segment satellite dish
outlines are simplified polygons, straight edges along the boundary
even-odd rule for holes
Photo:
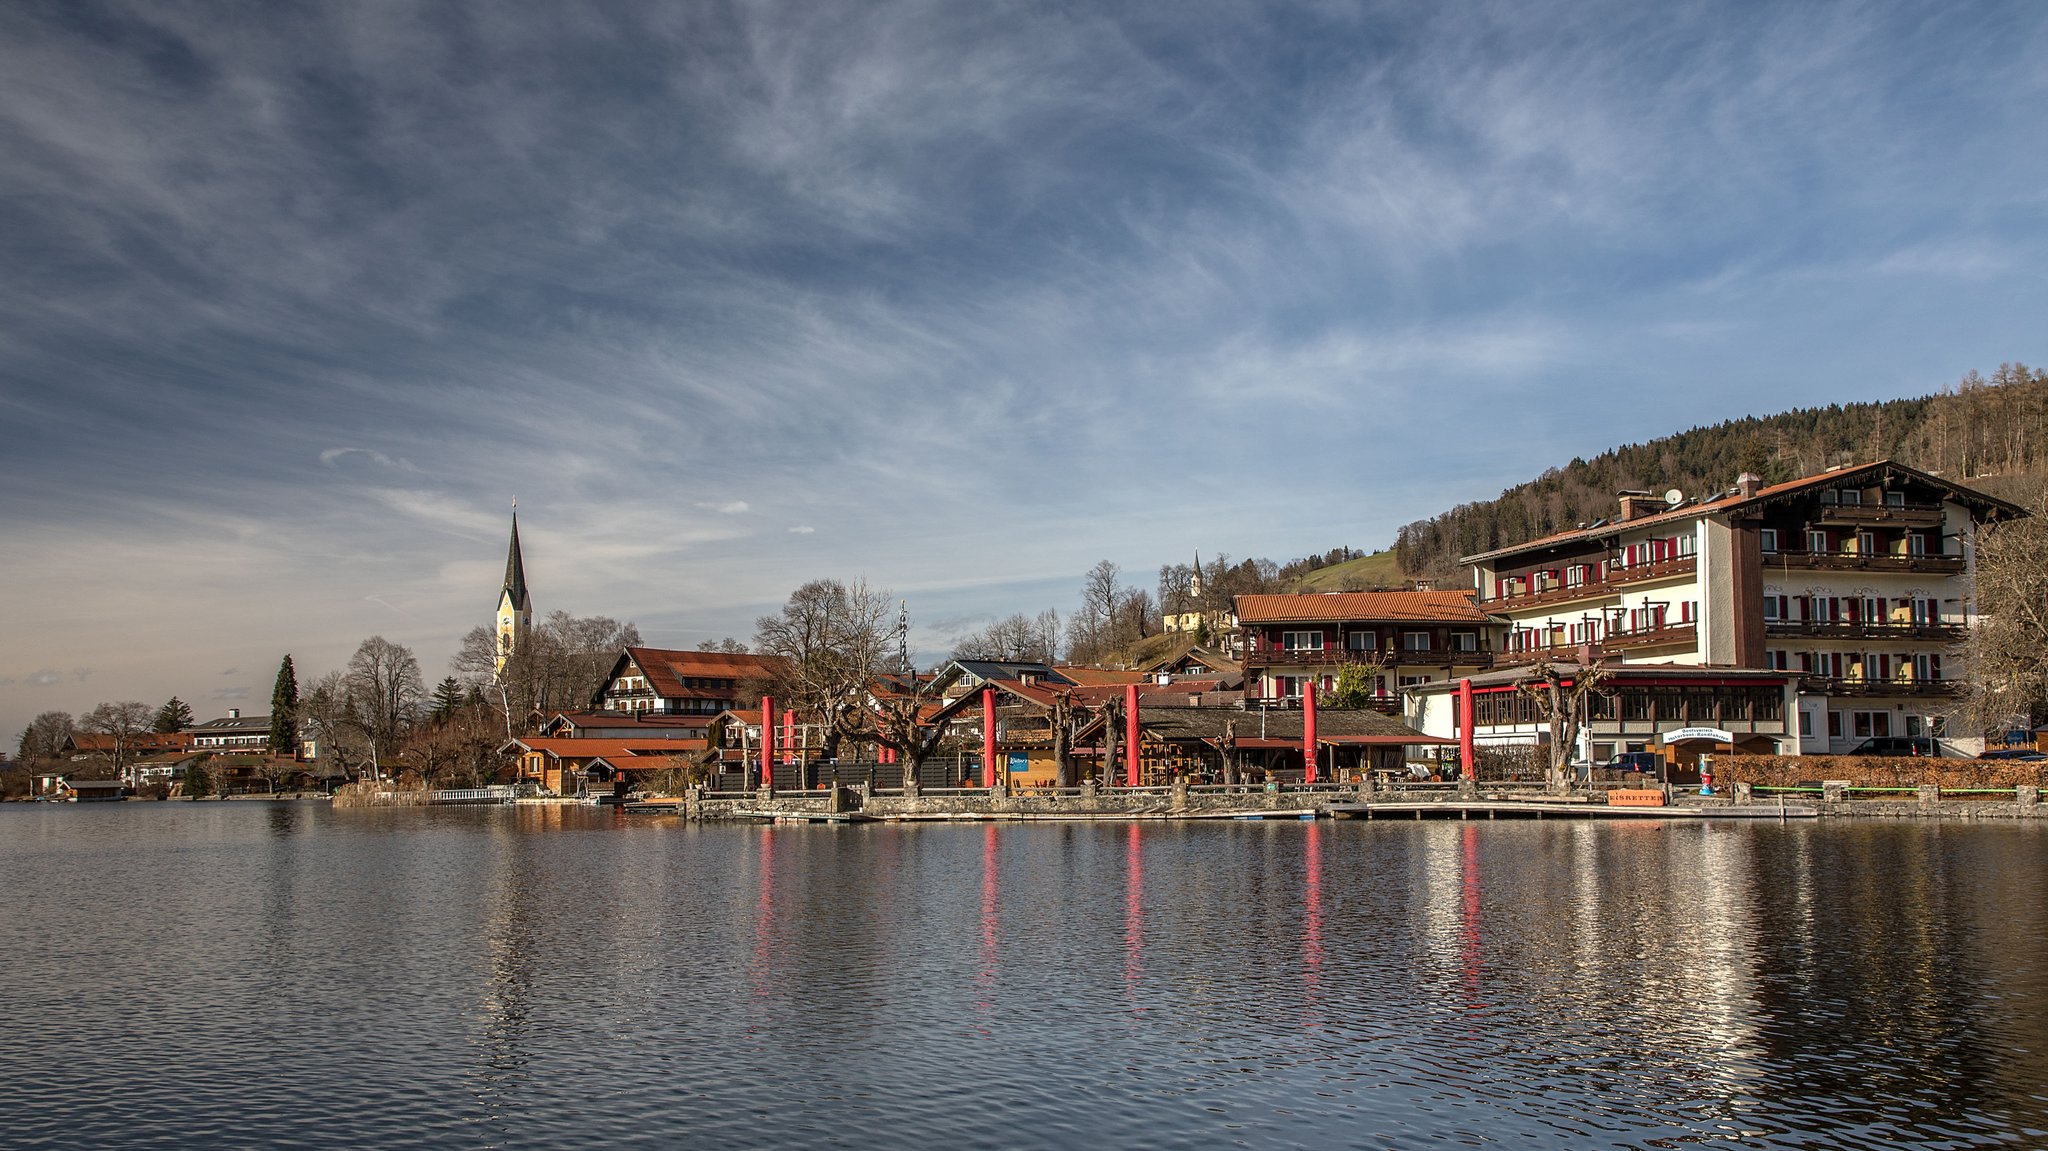
[[[1674,507],[1680,504],[1684,501],[1684,496],[1680,489],[1673,488],[1668,490],[1664,495],[1664,499],[1667,504]]]

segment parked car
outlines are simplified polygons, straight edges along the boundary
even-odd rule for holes
[[[1988,760],[2041,761],[2048,761],[2048,755],[2033,749],[2021,747],[2022,748],[2000,748],[1988,750],[1977,758]]]
[[[1870,737],[1847,753],[1854,756],[1970,758],[1931,737],[1925,736]]]
[[[1662,758],[1654,752],[1624,752],[1616,755],[1601,766],[1606,770],[1616,770],[1637,772],[1655,775],[1660,772],[1662,765]]]

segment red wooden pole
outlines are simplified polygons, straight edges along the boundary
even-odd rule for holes
[[[1126,686],[1126,729],[1125,748],[1128,786],[1135,787],[1141,786],[1140,712],[1139,689],[1135,683]]]
[[[1317,722],[1316,699],[1317,685],[1313,677],[1309,677],[1304,686],[1303,748],[1305,769],[1304,782],[1310,784],[1317,782]]]
[[[773,696],[764,696],[762,700],[761,721],[761,787],[773,787],[774,715],[775,706]]]
[[[983,757],[984,771],[983,786],[993,788],[996,784],[996,769],[995,765],[996,739],[995,693],[993,687],[984,687],[982,700],[983,722]]]
[[[1474,719],[1474,700],[1472,683],[1468,677],[1459,681],[1458,697],[1459,717],[1459,738],[1461,765],[1461,779],[1473,779],[1475,752]]]

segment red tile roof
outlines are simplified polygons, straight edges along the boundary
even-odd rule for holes
[[[775,676],[781,668],[783,662],[775,657],[750,654],[630,647],[624,651],[642,671],[654,691],[666,698],[698,698],[723,699],[731,696],[711,689],[683,686],[682,679],[693,678],[742,680]]]
[[[1252,595],[1236,597],[1237,615],[1243,624],[1354,621],[1485,623],[1489,617],[1474,604],[1472,591],[1401,591]]]
[[[1994,508],[2007,514],[2024,515],[2024,508],[1920,470],[1886,459],[1832,470],[1764,487],[1748,500],[1729,490],[1667,511],[1604,523],[1597,527],[1568,530],[1460,558],[1460,564],[1473,563],[1583,539],[1589,541],[1665,524],[1690,520],[1711,512],[1721,512],[1803,491],[1856,481],[1879,469],[1898,472],[1947,491],[1951,497],[1970,506]]]
[[[638,755],[655,756],[685,753],[703,749],[706,741],[700,737],[681,737],[673,739],[615,739],[548,737],[522,737],[514,741],[528,750],[542,752],[558,758],[583,759],[598,757],[609,759]]]

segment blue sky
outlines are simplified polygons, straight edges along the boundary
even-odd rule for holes
[[[493,603],[515,496],[538,608],[635,620],[656,644],[738,635],[806,578],[863,576],[908,598],[927,653],[996,615],[1074,605],[1084,569],[1109,557],[1139,582],[1197,549],[1276,557],[1388,542],[1397,526],[1618,443],[1789,406],[1925,393],[2003,360],[2045,361],[2048,9],[2036,4],[1283,4],[1164,4],[5,4],[0,15],[0,509],[0,734],[42,710],[179,694],[205,716],[266,699],[281,654],[316,675],[374,633],[414,646],[431,678]]]

